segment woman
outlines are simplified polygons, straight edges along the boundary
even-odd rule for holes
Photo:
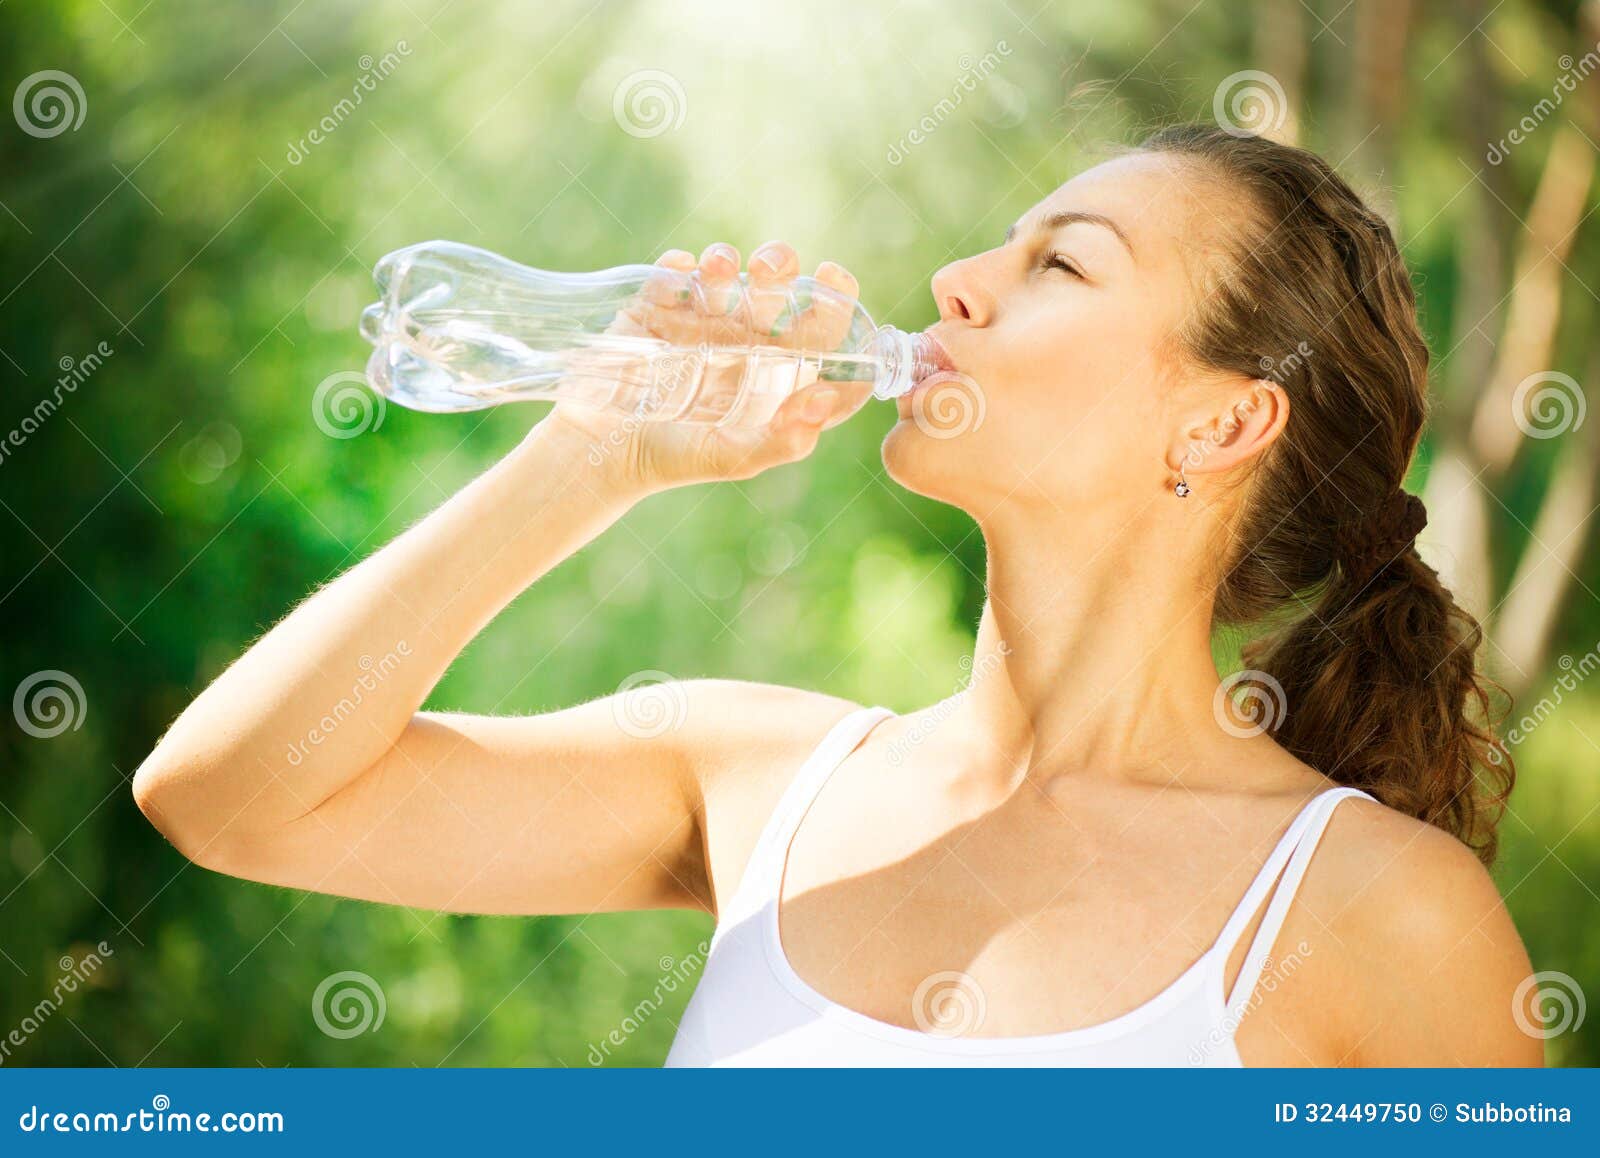
[[[652,423],[630,430],[599,414],[561,403],[508,456],[422,522],[309,599],[251,648],[184,712],[134,779],[138,804],[177,847],[201,865],[249,879],[396,904],[483,913],[546,914],[684,906],[717,915],[717,938],[669,1059],[672,1064],[1237,1065],[1539,1064],[1540,1042],[1516,1029],[1512,997],[1531,966],[1486,871],[1503,796],[1473,657],[1479,632],[1413,550],[1422,509],[1400,489],[1425,419],[1426,354],[1407,273],[1387,226],[1316,156],[1257,138],[1182,127],[1076,177],[1030,210],[995,248],[945,267],[933,280],[939,344],[987,408],[983,423],[952,439],[921,421],[926,392],[905,397],[882,454],[896,482],[969,511],[984,532],[990,569],[969,689],[907,716],[807,690],[704,678],[681,683],[682,726],[641,737],[617,695],[528,719],[417,712],[448,664],[502,607],[649,493],[795,462],[864,401],[864,387],[813,384],[756,433]],[[1277,726],[1232,708],[1211,657],[1215,628],[1270,624],[1245,656]],[[661,258],[716,288],[737,277],[739,254],[723,245]],[[799,271],[792,249],[769,243],[750,261],[753,280],[781,284]],[[852,277],[828,264],[817,276],[853,296]]]

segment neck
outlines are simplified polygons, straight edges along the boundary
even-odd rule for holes
[[[996,521],[981,525],[988,553],[987,596],[976,639],[971,681],[952,714],[962,720],[961,734],[984,738],[974,746],[981,777],[1017,784],[1023,776],[1044,782],[1066,775],[1088,774],[1166,783],[1179,778],[1201,742],[1217,731],[1211,704],[1218,680],[1210,648],[1212,597],[1194,569],[1184,566],[1200,540],[1197,529],[1158,519],[1141,533],[1122,521],[1125,513],[1086,516],[1074,511],[1070,524],[1041,530],[1035,511],[1023,527]]]

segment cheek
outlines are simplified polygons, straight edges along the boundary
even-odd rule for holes
[[[1021,391],[986,390],[980,397],[956,384],[930,387],[884,440],[883,457],[887,473],[899,483],[923,495],[977,511],[1004,502],[1046,503],[1059,509],[1077,500],[1101,502],[1108,497],[1135,492],[1160,455],[1147,444],[1154,425],[1149,419],[1145,384],[1137,388],[1111,392],[1070,405],[1062,392],[1045,401],[1024,397]]]
[[[991,378],[993,392],[1017,398],[1040,415],[1052,418],[1078,414],[1130,387],[1136,387],[1149,376],[1151,344],[1147,321],[1137,311],[1107,298],[1091,299],[1077,308],[1037,311],[1038,317],[1016,317],[1012,335],[999,342],[999,356]]]
[[[1141,467],[1152,454],[1159,456],[1163,415],[1161,393],[1166,375],[1148,319],[1132,309],[1083,310],[1064,317],[1060,311],[1003,345],[986,388],[997,467],[1005,473],[1018,473],[1048,480],[1044,485],[1078,485],[1087,479],[1116,480]]]
[[[915,491],[959,505],[965,498],[980,506],[1000,500],[1047,501],[1059,507],[1075,499],[1099,501],[1139,492],[1148,477],[1163,470],[1166,375],[1150,302],[1139,308],[1107,297],[1041,306],[1030,317],[1017,310],[984,336],[976,390],[957,384],[931,386],[918,400],[915,415],[893,429],[882,450],[889,475]]]

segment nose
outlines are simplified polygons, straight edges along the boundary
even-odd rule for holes
[[[994,298],[983,280],[977,258],[970,257],[952,263],[939,270],[932,279],[931,286],[941,320],[961,320],[975,326],[987,326],[993,316]]]

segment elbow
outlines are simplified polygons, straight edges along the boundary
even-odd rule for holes
[[[223,854],[223,834],[216,825],[207,823],[202,810],[195,806],[193,794],[184,787],[204,778],[204,770],[167,757],[158,749],[136,770],[131,786],[134,802],[144,816],[174,848],[191,861],[204,867],[213,867]]]

